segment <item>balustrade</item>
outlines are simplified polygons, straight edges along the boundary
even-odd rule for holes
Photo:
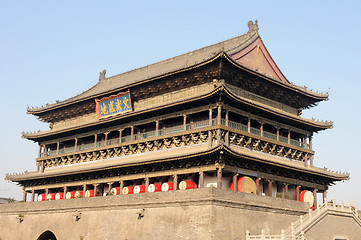
[[[153,130],[141,133],[134,134],[133,137],[129,136],[124,136],[120,138],[115,138],[106,140],[97,141],[96,144],[92,143],[83,144],[76,147],[71,147],[59,149],[59,151],[55,150],[45,151],[47,152],[40,153],[40,157],[54,156],[55,155],[80,151],[101,147],[115,145],[120,143],[131,142],[131,141],[145,139],[157,136],[157,131]],[[184,125],[178,125],[176,126],[162,129],[158,130],[158,136],[182,132],[184,131]],[[209,127],[210,120],[204,120],[186,124],[186,131],[208,127]],[[228,120],[228,127],[242,131],[248,132],[248,126],[243,124]],[[290,144],[299,147],[309,149],[310,145],[303,142],[292,139],[290,139]],[[274,140],[277,140],[277,135],[263,130],[263,137]],[[261,136],[261,130],[257,128],[250,127],[250,133]],[[283,136],[279,136],[279,141],[288,144],[289,140],[288,138]],[[226,126],[227,121],[222,118],[220,124]],[[216,119],[212,119],[212,126],[216,125],[217,121]]]

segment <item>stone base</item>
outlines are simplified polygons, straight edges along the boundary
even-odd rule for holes
[[[289,227],[292,221],[296,221],[300,216],[308,212],[307,204],[295,201],[213,188],[204,188],[202,189],[180,190],[169,192],[146,193],[138,194],[90,198],[50,201],[7,204],[0,205],[0,220],[1,224],[0,235],[0,240],[37,239],[44,232],[48,230],[55,234],[57,239],[75,240],[84,239],[107,239],[111,240],[118,239],[208,239],[245,239],[246,230],[258,235],[263,228],[266,234],[280,234],[281,230]]]

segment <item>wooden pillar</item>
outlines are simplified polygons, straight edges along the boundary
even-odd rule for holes
[[[27,200],[27,193],[24,189],[23,194],[23,202],[26,202]]]
[[[212,126],[212,110],[210,107],[209,112],[209,126]]]
[[[284,196],[286,199],[286,195],[288,194],[288,184],[286,183],[284,183]]]
[[[314,201],[313,204],[313,210],[316,210],[317,208],[317,193],[318,189],[314,189],[313,192]]]
[[[226,110],[225,117],[225,122],[226,122],[225,124],[228,128],[229,124],[229,110]]]
[[[217,111],[217,125],[220,125],[221,123],[221,113],[222,107],[220,106],[218,106]]]
[[[322,195],[323,193],[323,204],[326,204],[327,198],[327,191],[323,191]]]
[[[222,189],[222,171],[223,173],[222,169],[223,170],[220,166],[217,170],[217,187],[218,189]]]
[[[304,148],[307,149],[308,149],[307,144],[307,135],[304,135],[303,144],[304,142]]]
[[[31,201],[34,202],[35,198],[35,191],[36,190],[32,189],[31,194]]]
[[[287,136],[288,140],[288,144],[290,144],[291,135],[291,131],[289,129],[288,131],[288,135]]]
[[[41,161],[41,172],[44,173],[44,161]]]
[[[43,156],[41,156],[42,150],[42,145],[39,144],[39,149],[38,156],[39,158]]]
[[[156,136],[159,136],[159,120],[156,120]]]
[[[198,188],[204,188],[204,172],[201,170],[199,173],[199,179]]]
[[[309,149],[312,150],[313,149],[312,142],[312,135],[310,135],[309,138]]]
[[[94,148],[98,147],[97,146],[97,134],[94,134],[94,138],[95,136],[94,141]]]
[[[75,138],[75,147],[74,151],[77,151],[78,139],[79,138]]]
[[[45,198],[46,200],[49,193],[49,189],[47,187],[45,190]]]
[[[279,135],[280,137],[279,130],[280,130],[277,126],[277,133],[276,131],[277,141],[279,141]]]
[[[60,142],[57,142],[57,154],[59,154],[59,152]]]
[[[64,186],[63,189],[64,199],[66,199],[67,190],[67,186]]]
[[[259,187],[259,182],[260,178],[257,178],[255,182],[256,184],[256,193],[258,196],[260,191],[258,190],[260,190]]]
[[[179,175],[175,174],[173,176],[173,189],[174,191],[177,190],[178,186],[178,176]]]
[[[261,123],[260,128],[260,133],[262,137],[263,135],[263,123]]]
[[[238,190],[237,187],[238,189],[237,183],[238,177],[238,173],[234,173],[233,177],[232,178],[233,187],[233,191],[237,191]]]
[[[122,143],[122,135],[123,129],[118,130],[119,132],[119,143]]]
[[[131,126],[131,141],[135,140],[134,139],[134,126]]]
[[[85,184],[83,184],[83,198],[85,194],[85,193],[87,190],[87,185]]]
[[[313,166],[314,155],[311,155],[310,158],[310,166]]]
[[[110,196],[110,192],[112,188],[113,182],[108,182],[108,190]]]
[[[120,182],[120,193],[122,194],[124,186],[124,180],[121,179]]]
[[[185,114],[183,114],[183,130],[185,131],[188,129],[186,128],[187,122],[187,115]]]
[[[251,120],[248,116],[247,126],[248,130],[248,133],[250,133],[251,127]]]
[[[267,180],[268,182],[268,196],[272,196],[272,181],[271,180]]]
[[[149,182],[149,178],[147,175],[145,178],[145,192],[148,192]]]
[[[299,201],[300,201],[300,190],[301,186],[297,186],[296,189],[296,200]]]
[[[304,166],[307,167],[308,163],[308,154],[306,153],[304,157]]]
[[[100,184],[93,184],[94,188],[94,197],[98,196],[97,195],[98,185]],[[84,192],[83,194],[85,194]]]
[[[105,136],[104,145],[105,147],[107,144],[108,136],[109,132],[104,133]]]

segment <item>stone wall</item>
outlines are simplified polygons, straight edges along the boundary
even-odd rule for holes
[[[147,193],[139,194],[53,201],[18,203],[0,205],[0,239],[4,240],[31,239],[36,239],[44,232],[48,230],[54,233],[58,240],[85,239],[178,239],[245,239],[245,231],[249,230],[253,233],[260,233],[261,229],[266,229],[267,233],[274,234],[279,234],[281,230],[290,226],[291,221],[295,221],[299,215],[307,213],[307,207],[305,203],[288,200],[212,188],[182,190],[169,192]]]

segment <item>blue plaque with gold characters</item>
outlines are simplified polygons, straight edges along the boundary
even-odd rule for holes
[[[111,95],[111,96],[100,99],[95,99],[96,105],[96,110],[98,118],[99,119],[101,119],[132,111],[132,107],[130,95],[130,91],[128,89],[128,91],[124,93],[120,93],[116,95]]]

